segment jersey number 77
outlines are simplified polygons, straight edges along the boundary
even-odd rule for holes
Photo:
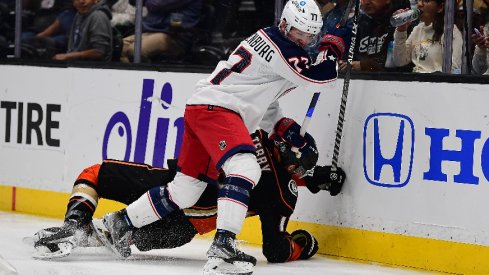
[[[241,73],[242,71],[250,65],[252,58],[252,54],[248,51],[242,46],[241,46],[232,54],[238,56],[242,59],[236,63],[229,69],[225,68],[218,72],[216,75],[210,82],[215,85],[219,85],[223,80],[231,74],[231,72]]]

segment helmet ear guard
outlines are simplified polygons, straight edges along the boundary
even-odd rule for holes
[[[280,20],[281,22],[285,19],[286,23],[285,32],[288,33],[292,27],[293,27],[303,32],[316,35],[319,34],[323,24],[322,15],[320,10],[318,6],[314,0],[289,0],[284,7]]]

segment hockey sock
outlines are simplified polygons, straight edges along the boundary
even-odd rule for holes
[[[98,195],[97,191],[98,181],[98,176],[100,168],[100,164],[96,164],[84,169],[80,174],[76,180],[67,206],[67,210],[65,214],[65,220],[74,219],[84,224],[90,222],[98,204]]]
[[[170,200],[168,191],[166,187],[154,187],[145,193],[138,199],[132,203],[126,208],[127,214],[133,225],[137,228],[141,228],[142,226],[150,224],[166,216],[170,213],[180,208],[171,200]]]
[[[218,198],[218,208],[217,229],[224,229],[236,233],[240,231],[247,212],[250,195],[253,185],[246,179],[238,177],[227,177],[223,186],[219,189]]]
[[[77,183],[74,187],[67,206],[67,210],[65,216],[65,220],[72,219],[79,221],[83,224],[88,223],[91,219],[96,208],[98,203],[98,196],[96,191],[92,187],[82,183]]]

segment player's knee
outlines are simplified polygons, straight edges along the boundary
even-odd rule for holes
[[[169,193],[171,201],[177,205],[181,209],[187,208],[193,206],[198,200],[208,184],[199,180],[181,173],[177,173],[174,180],[168,184],[167,189]]]
[[[250,153],[238,153],[229,158],[223,165],[222,168],[227,176],[231,176],[236,175],[244,178],[248,180],[252,185],[252,187],[256,186],[261,176],[261,169],[258,163],[255,155]]]
[[[263,244],[263,253],[266,258],[268,262],[275,263],[281,263],[285,262],[289,259],[290,255],[290,242],[285,239],[280,238],[273,241],[264,241]]]
[[[74,185],[76,186],[78,184],[83,183],[93,185],[95,188],[98,184],[98,176],[100,169],[101,165],[100,164],[96,164],[91,166],[84,169],[80,174],[76,180]]]

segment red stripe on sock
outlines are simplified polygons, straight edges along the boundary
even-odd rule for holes
[[[11,205],[12,209],[10,210],[15,211],[16,209],[16,187],[14,187],[16,186],[12,187],[12,207]]]
[[[158,218],[161,219],[161,217],[157,211],[151,199],[151,197],[149,193],[149,192],[150,191],[146,192],[148,199],[150,203],[150,205],[153,211]]]

